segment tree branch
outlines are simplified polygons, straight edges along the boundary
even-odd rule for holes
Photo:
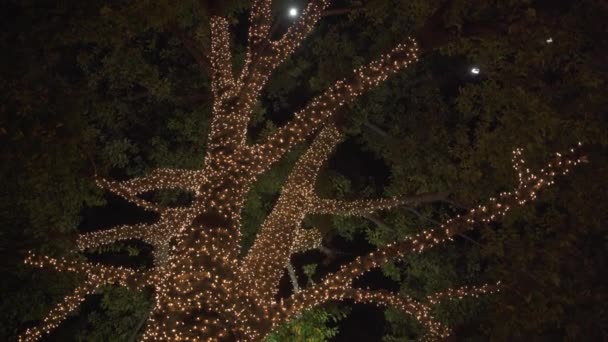
[[[137,239],[147,242],[149,242],[148,236],[155,227],[154,225],[140,224],[134,225],[125,225],[110,229],[82,234],[79,236],[77,241],[78,249],[82,251],[89,248],[95,248],[100,246],[117,242],[122,240]]]
[[[69,295],[65,296],[61,302],[56,304],[50,312],[45,316],[40,324],[34,327],[28,329],[20,335],[18,340],[21,342],[31,342],[40,340],[44,336],[48,334],[51,330],[56,328],[68,315],[76,310],[85,299],[87,295],[92,294],[97,289],[99,285],[87,280],[85,283],[79,286]]]
[[[123,185],[119,182],[110,181],[102,178],[96,177],[95,181],[100,188],[110,192],[121,197],[130,202],[144,209],[159,213],[165,209],[151,202],[142,199],[138,197],[136,193],[131,191],[128,187]]]
[[[199,188],[205,181],[205,176],[201,171],[197,171],[180,169],[156,169],[147,175],[120,182],[108,180],[96,176],[95,180],[97,185],[104,190],[109,191],[145,209],[161,213],[165,209],[151,202],[142,199],[137,195],[150,191],[172,189],[179,189],[192,191],[198,194]]]
[[[274,297],[274,291],[282,275],[283,270],[294,250],[304,248],[296,241],[298,232],[308,234],[299,236],[308,238],[302,242],[309,242],[309,237],[315,237],[315,233],[299,230],[306,213],[310,211],[315,181],[319,170],[341,138],[340,134],[332,124],[323,129],[313,142],[309,148],[300,158],[292,170],[277,202],[273,209],[264,222],[249,252],[242,261],[239,273],[245,288],[255,289],[257,293],[262,293],[265,299],[272,301]]]
[[[260,92],[265,85],[273,71],[288,58],[311,32],[320,18],[322,12],[329,4],[330,0],[312,0],[295,23],[290,27],[285,35],[279,41],[271,41],[269,36],[271,27],[270,0],[258,0],[253,3],[251,16],[252,24],[249,33],[249,42],[244,66],[237,83],[238,93],[236,97],[239,101],[236,107],[241,114],[248,116],[259,97]],[[247,127],[247,120],[242,124]]]
[[[294,268],[290,261],[286,267],[293,289],[293,293],[298,293],[300,290],[297,276]]]
[[[411,316],[427,328],[429,337],[433,339],[449,337],[450,330],[432,317],[431,310],[445,300],[461,299],[465,297],[478,297],[483,294],[490,294],[499,290],[499,283],[495,285],[485,285],[474,287],[466,286],[457,288],[453,288],[427,296],[424,301],[418,301],[408,296],[395,294],[384,290],[367,290],[343,286],[330,288],[323,292],[316,291],[297,303],[287,301],[279,305],[275,312],[276,314],[272,321],[275,326],[296,316],[300,313],[330,301],[337,300],[351,299],[358,303],[370,303],[375,305],[392,307],[406,314]],[[307,291],[306,289],[294,295],[295,296]]]
[[[29,252],[27,257],[24,262],[31,266],[41,268],[51,268],[57,271],[72,272],[85,275],[92,279],[100,285],[107,283],[118,283],[123,286],[131,287],[131,288],[145,285],[146,280],[146,276],[139,275],[136,271],[128,268],[120,267],[108,266],[100,264],[75,260],[70,260],[63,258],[58,259],[45,256],[39,256],[32,252]]]
[[[351,77],[338,81],[324,93],[314,99],[303,109],[296,113],[294,119],[268,137],[265,141],[253,146],[254,153],[259,160],[264,160],[264,165],[260,165],[260,172],[268,168],[296,145],[302,142],[324,124],[340,108],[352,102],[355,98],[384,81],[391,75],[403,69],[417,60],[417,47],[414,40],[410,39],[407,43],[398,45],[392,51],[367,65],[356,69]]]
[[[212,68],[211,69],[212,91],[215,99],[214,103],[219,104],[229,98],[234,87],[234,79],[232,69],[232,58],[230,37],[229,32],[228,21],[224,18],[215,16],[211,18],[211,54],[210,59]],[[215,105],[214,109],[218,109],[220,107]]]
[[[340,288],[349,287],[353,280],[368,271],[383,264],[411,253],[419,253],[444,241],[449,240],[455,235],[499,219],[503,216],[512,208],[520,206],[536,198],[538,191],[553,184],[555,177],[559,174],[566,175],[571,168],[587,160],[578,150],[572,149],[567,153],[563,154],[557,153],[537,175],[532,174],[521,180],[522,186],[512,192],[501,193],[498,198],[491,198],[488,205],[481,205],[469,211],[466,215],[447,220],[436,229],[428,229],[407,238],[400,242],[392,243],[362,257],[358,257],[352,262],[344,266],[337,272],[327,277],[323,281],[292,296],[285,305],[289,307],[299,307],[304,306],[314,298],[318,298],[318,294],[329,293]]]
[[[297,229],[296,234],[294,239],[291,253],[294,254],[306,252],[310,250],[316,249],[320,247],[322,240],[322,236],[321,232],[317,229],[313,228],[309,229],[300,228]]]

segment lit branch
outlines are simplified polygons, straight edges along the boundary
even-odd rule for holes
[[[440,200],[446,197],[445,193],[428,193],[397,199],[362,200],[349,202],[326,199],[319,199],[314,190],[314,186],[320,169],[329,157],[334,148],[341,139],[341,135],[335,127],[330,124],[325,127],[315,139],[307,151],[298,161],[290,174],[276,205],[264,223],[250,251],[243,261],[240,273],[242,281],[250,285],[244,286],[262,292],[267,300],[272,300],[274,292],[291,254],[311,249],[308,245],[319,247],[321,238],[315,231],[307,232],[300,228],[306,214],[317,213],[325,213],[347,215],[361,215],[410,203]],[[288,248],[293,244],[292,251]],[[279,247],[276,241],[281,241]],[[303,233],[310,234],[298,236]]]
[[[330,300],[336,300],[349,299],[353,300],[357,303],[367,303],[387,307],[391,307],[398,310],[403,313],[412,317],[425,326],[434,335],[438,332],[445,334],[447,330],[440,322],[434,320],[430,314],[430,308],[426,305],[406,296],[395,294],[382,290],[367,290],[352,288],[347,288],[331,297]]]
[[[206,181],[206,177],[201,171],[195,170],[161,168],[153,170],[150,174],[123,181],[114,181],[98,177],[95,178],[96,183],[100,188],[113,193],[145,209],[157,212],[162,212],[167,209],[150,202],[142,199],[138,195],[151,191],[164,190],[180,190],[191,191],[196,194],[200,194],[200,188]]]
[[[19,336],[19,341],[35,341],[46,335],[55,328],[72,312],[82,303],[87,295],[91,294],[99,287],[105,284],[117,284],[135,289],[139,289],[147,283],[147,273],[137,275],[135,271],[126,268],[109,266],[94,263],[75,260],[69,260],[62,258],[58,259],[45,256],[38,256],[34,253],[30,252],[25,260],[25,264],[40,268],[50,268],[60,272],[71,272],[83,275],[87,278],[83,284],[76,288],[72,294],[68,295],[50,311],[38,326],[27,330]]]
[[[294,254],[301,253],[316,249],[321,246],[322,239],[322,235],[319,230],[314,228],[310,229],[298,228],[296,232],[292,247],[291,253]]]
[[[371,214],[375,212],[407,205],[445,201],[449,193],[445,192],[431,192],[408,196],[400,196],[391,198],[371,199],[353,200],[351,201],[345,200],[325,199],[317,198],[313,205],[312,213],[319,214],[329,214],[343,216],[363,216]]]
[[[243,70],[238,80],[236,88],[239,89],[237,98],[239,102],[237,106],[239,114],[244,117],[248,117],[259,96],[261,91],[266,84],[273,71],[290,56],[314,28],[320,18],[323,11],[329,4],[329,0],[314,0],[310,2],[298,20],[288,30],[280,41],[270,41],[270,32],[271,18],[270,1],[260,0],[253,3],[251,16],[253,21],[249,33],[249,43]],[[247,125],[247,120],[242,121],[237,131],[241,132]]]
[[[137,239],[152,245],[155,265],[162,265],[168,260],[169,252],[169,245],[172,238],[177,237],[181,229],[185,227],[188,217],[192,216],[196,211],[196,207],[190,207],[188,208],[167,208],[161,214],[159,220],[154,223],[150,224],[122,225],[115,228],[80,234],[77,241],[78,249],[82,251],[89,248],[95,248],[104,245],[126,240]]]
[[[160,213],[165,209],[151,202],[141,199],[143,198],[138,197],[136,192],[131,190],[128,186],[123,184],[119,182],[112,181],[101,178],[96,178],[95,180],[97,185],[101,188],[114,194],[119,196],[132,203],[144,209],[151,211]]]
[[[367,303],[396,309],[412,317],[427,328],[428,332],[426,336],[429,340],[435,340],[449,336],[450,330],[432,317],[431,310],[438,305],[447,300],[458,300],[468,297],[478,298],[482,295],[498,292],[500,282],[494,285],[468,286],[453,288],[432,294],[426,297],[424,301],[418,301],[408,296],[393,293],[383,290],[367,290],[349,287],[339,287],[330,289],[313,299],[296,303],[287,301],[280,304],[275,308],[276,315],[272,318],[274,326],[294,318],[300,313],[330,301],[351,299],[358,303]],[[299,290],[299,294],[304,293]]]
[[[291,172],[278,200],[275,206],[264,222],[251,249],[242,262],[240,270],[240,278],[244,288],[261,293],[267,301],[273,301],[275,288],[279,281],[285,266],[289,261],[297,234],[301,226],[302,221],[311,208],[314,190],[314,184],[321,165],[326,161],[334,147],[341,140],[341,135],[333,125],[328,125],[315,139],[309,148],[298,161]]]
[[[439,228],[425,230],[400,242],[390,244],[364,257],[358,258],[351,264],[344,267],[338,274],[345,275],[347,279],[352,279],[371,269],[392,259],[402,257],[406,254],[414,252],[420,252],[441,242],[451,239],[455,235],[499,219],[505,215],[510,209],[523,205],[529,201],[535,199],[539,190],[553,184],[556,175],[569,173],[570,167],[578,164],[583,160],[574,156],[574,150],[566,157],[558,153],[553,160],[542,169],[538,176],[531,174],[520,180],[520,185],[517,191],[501,193],[498,199],[491,197],[489,205],[480,205],[476,208],[470,210],[468,214],[447,220]]]
[[[280,40],[272,42],[272,46],[274,55],[271,61],[271,67],[273,68],[284,62],[289,56],[293,54],[306,37],[309,35],[323,15],[324,10],[329,6],[331,0],[312,0],[304,10],[295,24],[290,27],[285,35]]]
[[[100,264],[75,260],[69,260],[62,258],[59,259],[46,256],[38,256],[34,253],[30,252],[24,262],[31,266],[41,268],[51,268],[60,272],[71,272],[86,275],[88,279],[99,284],[110,283],[117,283],[123,286],[138,285],[142,285],[143,277],[136,275],[136,271],[127,268],[121,267],[108,266]]]
[[[51,330],[55,329],[61,322],[65,320],[68,315],[76,310],[85,299],[87,295],[91,294],[96,290],[99,285],[87,280],[85,283],[77,287],[73,292],[73,293],[63,298],[63,301],[55,305],[55,306],[43,319],[40,325],[32,328],[28,329],[19,336],[18,340],[21,342],[32,342],[38,340],[44,336],[49,334]]]
[[[319,199],[315,201],[314,206],[311,212],[315,214],[328,214],[344,216],[362,216],[373,213],[377,211],[384,210],[397,207],[406,203],[404,200],[397,198],[384,198],[380,199],[370,199],[347,201],[343,200],[325,199]]]
[[[135,225],[125,225],[110,229],[99,231],[82,234],[78,237],[77,244],[79,250],[84,250],[90,248],[95,248],[104,245],[113,243],[124,240],[135,239],[139,239],[147,242],[147,237],[150,233],[150,230],[154,229],[153,226],[146,224],[137,224]]]
[[[316,305],[329,294],[349,288],[353,280],[370,270],[397,258],[401,258],[410,253],[420,253],[429,248],[451,239],[455,235],[499,219],[505,215],[510,209],[523,205],[529,201],[535,199],[539,190],[553,184],[556,176],[567,174],[571,168],[582,162],[586,161],[586,157],[578,157],[578,150],[572,149],[566,154],[556,153],[554,158],[536,175],[531,173],[526,177],[520,179],[520,186],[516,191],[501,193],[498,198],[491,198],[489,205],[480,205],[466,215],[447,220],[437,228],[425,230],[396,243],[391,243],[363,257],[358,257],[352,262],[344,266],[337,272],[325,278],[323,282],[301,291],[289,299],[286,305],[293,308],[301,307],[310,308],[310,305]],[[520,155],[514,152],[515,157]]]
[[[232,61],[231,46],[228,22],[225,18],[215,16],[211,18],[211,54],[210,59],[212,67],[212,72],[211,76],[212,82],[212,91],[215,99],[214,104],[218,104],[223,102],[229,97],[234,86],[234,81],[232,69]]]
[[[249,41],[249,50],[255,50],[260,47],[260,45],[268,41],[269,37],[268,38],[272,23],[272,14],[271,10],[272,4],[272,0],[253,0],[252,2],[250,16]]]
[[[426,301],[429,305],[433,306],[437,305],[446,300],[459,300],[465,297],[470,297],[477,298],[483,295],[488,294],[494,293],[500,291],[500,281],[495,284],[486,284],[479,286],[464,286],[456,288],[450,288],[450,289],[432,294],[426,297]]]
[[[384,81],[391,75],[403,69],[417,60],[417,54],[418,50],[416,42],[410,38],[407,43],[399,45],[387,54],[383,55],[378,59],[364,66],[355,69],[353,75],[349,78],[338,81],[324,93],[314,99],[303,109],[296,113],[294,119],[271,135],[263,142],[254,146],[254,152],[258,160],[265,162],[259,166],[259,174],[267,169],[295,146],[302,142],[324,124],[338,109],[351,102],[357,97]]]
[[[153,170],[150,174],[120,182],[105,180],[97,178],[105,183],[98,186],[106,189],[110,184],[114,187],[123,188],[130,193],[136,195],[151,191],[159,190],[176,189],[186,190],[190,191],[197,192],[199,187],[204,183],[205,178],[201,171],[196,170],[176,169],[161,168]],[[105,184],[109,184],[106,188]]]

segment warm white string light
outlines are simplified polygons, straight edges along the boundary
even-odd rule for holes
[[[568,174],[572,168],[582,162],[586,162],[586,157],[580,156],[578,150],[573,148],[566,153],[556,153],[551,161],[536,174],[524,167],[525,163],[522,157],[522,149],[513,150],[513,164],[518,176],[518,187],[513,191],[500,193],[498,198],[490,198],[489,203],[480,205],[470,211],[465,215],[459,215],[442,223],[439,227],[425,230],[408,237],[401,241],[389,244],[367,255],[358,257],[352,262],[343,266],[339,271],[326,277],[322,282],[299,292],[281,304],[280,314],[274,317],[275,324],[279,324],[303,311],[322,304],[330,299],[341,298],[347,295],[352,289],[352,281],[368,271],[390,261],[412,253],[421,253],[427,249],[450,240],[455,235],[502,218],[512,208],[524,205],[529,201],[536,199],[539,191],[553,184],[556,176]],[[447,332],[440,329],[430,331],[431,335],[438,337],[445,337]],[[449,297],[458,296],[458,292],[448,290],[445,294]],[[434,301],[432,296],[429,300]]]
[[[96,178],[97,185],[145,209],[159,213],[160,217],[156,223],[126,226],[80,235],[77,249],[82,250],[129,239],[140,239],[154,246],[154,265],[150,270],[140,271],[66,259],[55,259],[30,255],[25,262],[38,267],[49,267],[62,272],[76,272],[84,275],[85,281],[52,310],[38,326],[27,330],[19,337],[20,341],[34,341],[49,333],[91,293],[104,284],[117,284],[135,289],[154,288],[154,306],[142,336],[143,340],[168,341],[232,340],[245,341],[260,340],[283,322],[329,300],[350,299],[400,308],[428,326],[430,336],[445,336],[449,330],[431,318],[430,308],[442,300],[491,292],[489,287],[448,290],[419,302],[402,295],[352,288],[352,280],[371,269],[406,254],[419,252],[450,239],[454,234],[500,218],[511,208],[535,199],[538,191],[553,183],[555,176],[584,160],[575,156],[575,151],[558,156],[536,175],[525,168],[520,149],[514,152],[514,163],[519,179],[518,188],[472,210],[466,215],[449,220],[436,229],[427,230],[355,260],[321,282],[295,292],[289,299],[276,302],[278,283],[293,254],[321,247],[322,235],[318,230],[301,227],[306,214],[364,215],[408,203],[404,198],[372,199],[345,201],[319,198],[315,193],[314,186],[319,170],[340,140],[341,135],[331,122],[337,110],[417,60],[418,49],[415,41],[410,39],[374,61],[353,71],[352,76],[339,81],[295,114],[295,118],[262,142],[253,146],[246,143],[246,131],[253,107],[273,70],[290,56],[312,30],[329,4],[329,0],[311,0],[282,38],[273,42],[269,37],[272,20],[270,0],[253,0],[247,50],[243,69],[238,76],[233,74],[228,21],[215,16],[211,20],[211,48],[213,115],[204,166],[199,170],[158,169],[145,176],[122,182]],[[274,208],[263,224],[253,246],[244,258],[240,259],[241,217],[246,195],[256,178],[295,146],[321,129],[321,131],[293,169]],[[165,189],[177,189],[192,192],[194,198],[190,207],[166,208],[141,198],[143,193]]]

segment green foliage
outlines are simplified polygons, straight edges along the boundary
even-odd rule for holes
[[[144,293],[136,293],[120,287],[104,287],[101,292],[101,301],[99,305],[99,309],[88,315],[88,324],[86,330],[80,332],[76,340],[87,341],[130,341],[143,326],[141,321],[147,318],[151,307],[151,302]]]
[[[312,278],[316,271],[318,266],[317,264],[307,264],[302,266],[303,271],[307,278],[307,284],[311,285],[315,283],[314,282]]]
[[[278,330],[267,337],[265,341],[270,342],[298,341],[299,342],[317,342],[330,341],[331,338],[336,336],[338,329],[333,325],[348,315],[348,310],[335,307],[314,309],[303,314],[299,317],[288,323],[281,326]]]

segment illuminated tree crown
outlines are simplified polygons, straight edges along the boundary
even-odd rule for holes
[[[520,148],[513,151],[513,165],[519,176],[518,186],[459,216],[355,259],[324,279],[301,290],[294,286],[295,292],[287,299],[277,300],[278,285],[291,256],[321,246],[322,236],[318,230],[302,228],[302,220],[309,214],[360,216],[414,202],[434,200],[432,194],[420,194],[408,197],[347,201],[322,198],[315,193],[315,183],[319,170],[341,139],[341,133],[335,119],[339,109],[417,60],[418,48],[414,39],[408,39],[374,61],[353,71],[350,77],[340,80],[297,112],[292,120],[255,145],[246,142],[247,127],[254,107],[271,73],[292,54],[314,27],[329,5],[330,0],[312,0],[283,36],[277,40],[271,40],[271,0],[253,0],[245,62],[238,76],[233,69],[227,19],[211,17],[212,42],[210,55],[213,103],[213,115],[204,166],[199,170],[157,169],[146,176],[121,182],[97,178],[100,187],[161,216],[156,223],[116,227],[112,229],[79,235],[79,251],[122,240],[139,239],[154,246],[154,267],[146,271],[30,254],[25,262],[34,266],[80,273],[86,280],[52,310],[39,325],[22,333],[20,341],[35,341],[58,326],[86,297],[104,284],[116,284],[134,289],[154,288],[154,304],[141,339],[166,341],[225,340],[251,341],[262,339],[279,326],[306,311],[330,301],[345,299],[394,307],[415,318],[427,328],[429,340],[449,335],[449,329],[433,318],[431,308],[443,300],[478,295],[499,290],[499,284],[449,289],[420,301],[402,295],[353,287],[353,280],[374,268],[412,253],[420,253],[465,231],[501,218],[511,209],[535,199],[538,191],[554,183],[555,176],[566,173],[575,165],[585,160],[576,149],[552,156],[544,168],[534,173],[525,167]],[[246,195],[257,178],[296,146],[314,135],[314,140],[293,168],[272,211],[265,220],[250,250],[241,258],[241,217]],[[194,192],[194,200],[189,207],[166,208],[140,198],[147,191],[177,189]]]

